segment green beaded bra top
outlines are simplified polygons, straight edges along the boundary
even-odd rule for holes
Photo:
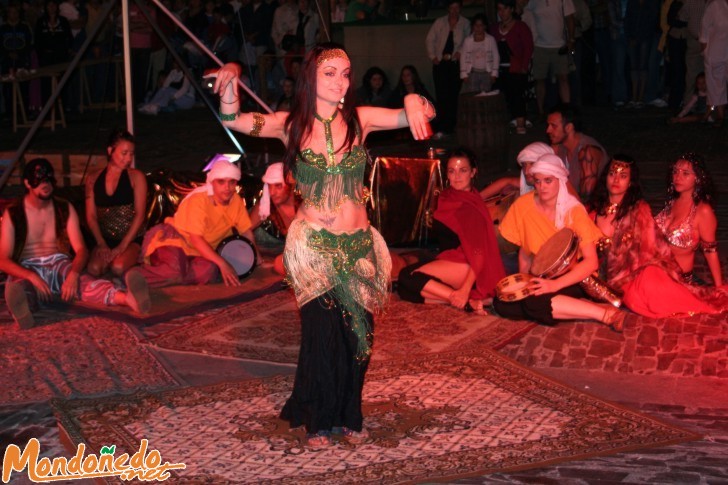
[[[294,175],[305,205],[314,207],[320,210],[337,211],[347,199],[359,204],[365,204],[366,196],[363,186],[363,180],[367,159],[367,155],[363,147],[359,145],[352,146],[350,151],[344,154],[340,162],[335,164],[333,137],[331,131],[331,123],[338,113],[338,109],[329,119],[323,119],[316,114],[316,119],[324,124],[327,151],[326,155],[317,153],[309,148],[300,152],[297,161]]]

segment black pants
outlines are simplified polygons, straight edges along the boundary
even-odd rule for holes
[[[496,87],[504,92],[508,108],[512,118],[526,117],[526,105],[525,94],[528,84],[528,75],[523,73],[510,73],[507,68],[499,70],[499,78]]]
[[[437,110],[437,117],[435,121],[438,130],[446,133],[450,133],[454,132],[457,121],[457,112],[459,93],[461,88],[461,84],[459,62],[455,61],[443,61],[438,64],[433,66],[433,79],[435,87]]]
[[[338,303],[327,293],[301,307],[301,346],[292,394],[281,411],[281,419],[289,421],[292,428],[305,425],[307,432],[329,431],[333,427],[345,427],[361,432],[363,419],[361,408],[363,386],[369,359],[357,359],[358,338],[351,329],[351,315],[344,316]],[[373,332],[373,316],[367,312],[367,319]]]
[[[498,298],[494,299],[493,305],[498,314],[508,319],[521,320],[526,319],[535,321],[541,324],[552,326],[556,324],[559,320],[554,319],[551,304],[552,299],[556,296],[561,295],[576,298],[586,298],[587,296],[578,284],[561,289],[557,292],[543,295],[533,296],[529,296],[522,300],[513,302],[506,302],[502,301]]]
[[[668,71],[668,75],[670,87],[668,102],[670,110],[675,114],[679,109],[684,97],[685,86],[686,56],[687,43],[685,39],[678,39],[667,35],[667,43],[669,56]]]

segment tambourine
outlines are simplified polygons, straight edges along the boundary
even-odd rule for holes
[[[517,273],[508,276],[500,280],[496,286],[496,292],[497,296],[501,301],[508,302],[519,301],[535,293],[535,289],[530,287],[532,276],[524,273]]]
[[[243,236],[235,234],[224,239],[216,248],[217,253],[231,265],[240,279],[247,277],[253,272],[257,262],[256,250],[250,240]]]

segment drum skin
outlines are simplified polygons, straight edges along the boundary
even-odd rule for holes
[[[564,274],[576,259],[579,244],[579,240],[575,233],[569,228],[562,228],[545,242],[533,259],[530,272],[535,276],[550,279],[555,278]]]
[[[255,248],[249,239],[240,235],[233,235],[226,238],[217,246],[216,250],[234,269],[240,279],[247,277],[253,272],[257,262],[257,258]]]

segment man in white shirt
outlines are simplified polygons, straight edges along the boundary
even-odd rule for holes
[[[524,13],[530,13],[533,19],[534,49],[532,70],[533,76],[536,81],[536,92],[538,108],[540,118],[544,118],[545,80],[551,75],[557,79],[560,98],[563,103],[570,103],[570,91],[568,79],[568,53],[574,50],[575,42],[575,29],[574,18],[575,8],[572,0],[531,0],[526,6]],[[565,40],[564,31],[565,25],[567,34]]]

